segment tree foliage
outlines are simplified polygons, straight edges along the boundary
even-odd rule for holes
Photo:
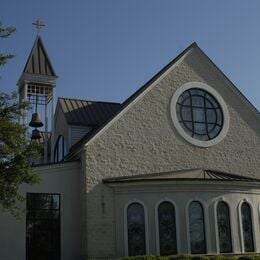
[[[38,143],[30,142],[27,136],[27,128],[19,123],[19,120],[27,108],[28,110],[28,104],[23,102],[19,102],[16,93],[9,95],[5,93],[0,93],[0,203],[2,207],[12,213],[13,215],[18,216],[20,211],[17,202],[25,200],[19,191],[19,186],[24,183],[29,184],[39,183],[39,177],[32,171],[31,164],[38,156]],[[5,38],[11,35],[16,29],[12,27],[3,28],[0,21],[0,38]],[[0,65],[4,65],[14,55],[8,54],[0,54]]]
[[[16,28],[11,26],[9,27],[4,28],[1,21],[0,22],[0,38],[5,39],[3,38],[8,38],[10,35],[16,31]],[[4,54],[0,53],[0,66],[2,66],[7,63],[10,59],[14,57],[14,55],[12,54]]]

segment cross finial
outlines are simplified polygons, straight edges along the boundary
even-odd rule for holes
[[[41,21],[38,19],[33,23],[32,24],[36,27],[37,31],[37,35],[38,35],[41,28],[45,26],[45,24]]]

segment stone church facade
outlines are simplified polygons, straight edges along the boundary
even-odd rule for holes
[[[51,259],[86,259],[90,257],[100,257],[115,258],[120,256],[149,254],[168,255],[184,253],[191,254],[235,254],[260,252],[260,132],[259,113],[195,43],[193,43],[134,94],[121,104],[60,98],[57,103],[54,121],[55,150],[54,157],[55,163],[35,166],[35,171],[39,173],[43,180],[41,184],[33,187],[21,187],[22,192],[29,198],[35,194],[55,194],[59,196],[59,208],[55,209],[60,212],[58,253]],[[6,250],[0,246],[0,259],[29,259],[28,246],[31,226],[28,226],[28,200],[27,202],[27,215],[20,221],[16,221],[5,213],[0,214],[1,239],[6,241]],[[12,253],[10,246],[17,248],[16,253]]]

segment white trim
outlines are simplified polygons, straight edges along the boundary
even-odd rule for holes
[[[190,238],[190,233],[189,216],[189,207],[192,202],[199,202],[201,205],[203,210],[204,224],[204,234],[205,236],[206,252],[205,252],[207,255],[208,251],[208,240],[207,242],[208,236],[210,239],[210,234],[208,234],[207,230],[209,230],[209,224],[207,229],[205,221],[207,217],[208,219],[208,214],[206,214],[207,208],[205,204],[202,200],[197,197],[194,198],[189,200],[186,204],[186,224],[187,236],[187,240],[188,254],[193,254],[191,253]]]
[[[145,225],[145,237],[146,253],[148,256],[149,252],[149,239],[148,226],[147,209],[144,203],[141,201],[137,199],[133,199],[125,204],[124,209],[124,246],[125,256],[129,256],[128,247],[128,237],[127,220],[127,210],[129,206],[133,203],[138,203],[143,206],[144,211]]]
[[[245,202],[249,205],[251,212],[251,221],[253,237],[254,252],[258,251],[257,250],[256,239],[255,225],[254,216],[254,209],[252,205],[252,204],[248,198],[244,198],[244,199],[240,201],[237,208],[238,210],[239,225],[240,237],[241,252],[244,253],[248,253],[250,252],[245,252],[244,243],[244,234],[242,224],[242,220],[241,207],[244,202]]]
[[[165,77],[177,66],[185,59],[187,55],[188,55],[192,52],[193,48],[192,48],[189,50],[181,57],[169,68],[160,76],[149,86],[140,94],[130,103],[121,111],[109,122],[97,133],[96,133],[94,137],[89,140],[85,145],[88,145],[94,141],[108,129],[111,125],[125,114],[128,110],[132,108],[132,106],[136,103],[148,92],[152,89]]]
[[[156,242],[156,246],[157,254],[160,255],[160,248],[159,233],[158,216],[158,209],[160,204],[164,202],[168,202],[171,203],[175,210],[175,216],[176,234],[177,252],[177,254],[181,251],[179,250],[180,246],[180,233],[179,216],[179,210],[177,205],[173,200],[166,197],[165,198],[160,200],[156,203],[155,210],[155,224]]]
[[[218,225],[217,212],[217,207],[220,202],[224,202],[228,207],[229,213],[229,222],[230,226],[231,240],[231,247],[232,251],[228,253],[233,253],[234,251],[234,235],[231,220],[231,208],[229,204],[224,197],[221,197],[215,201],[214,204],[214,220],[216,244],[216,250],[219,255],[220,251],[219,242]]]
[[[182,137],[187,141],[192,144],[196,146],[203,147],[208,147],[214,145],[215,145],[223,140],[227,133],[229,128],[229,114],[225,101],[217,91],[208,85],[204,83],[200,82],[188,82],[179,87],[175,92],[172,97],[170,107],[171,117],[174,125],[177,130]],[[180,124],[177,117],[176,105],[179,98],[182,93],[187,90],[193,88],[195,88],[202,89],[210,93],[218,102],[219,103],[223,113],[223,125],[222,129],[218,135],[213,139],[208,141],[204,141],[196,139],[192,137],[185,132],[183,128]]]
[[[259,221],[258,220],[259,226],[259,232],[260,230],[260,205],[259,203],[258,212],[258,219]]]

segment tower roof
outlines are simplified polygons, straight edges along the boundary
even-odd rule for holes
[[[24,73],[48,76],[52,76],[57,77],[57,76],[51,63],[47,53],[44,47],[41,37],[38,34],[37,36],[25,66],[23,72]]]

